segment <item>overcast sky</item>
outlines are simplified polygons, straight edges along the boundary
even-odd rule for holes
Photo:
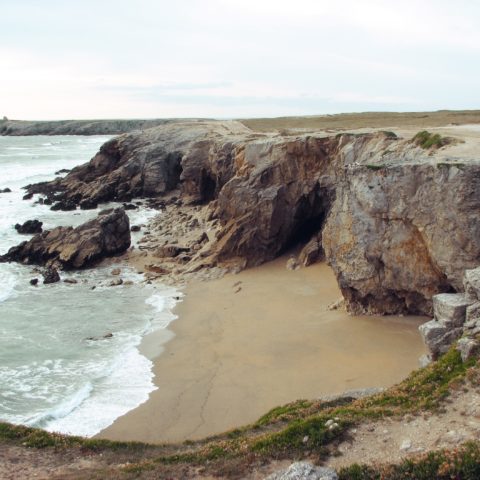
[[[302,115],[380,110],[407,111],[480,108],[480,2],[476,0],[287,0],[0,0],[0,115],[24,119],[148,117],[231,117]]]

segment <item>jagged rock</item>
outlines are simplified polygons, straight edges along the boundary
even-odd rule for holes
[[[124,203],[123,206],[125,210],[135,210],[139,207],[131,203]]]
[[[31,234],[40,233],[42,232],[42,228],[43,222],[42,222],[35,219],[33,220],[28,220],[22,224],[17,224],[13,227],[17,230],[18,233],[23,234]]]
[[[66,211],[70,211],[75,210],[77,206],[75,202],[70,200],[62,200],[52,205],[50,209],[54,211],[59,211],[57,210]]]
[[[463,363],[464,362],[471,358],[480,352],[480,342],[475,339],[463,337],[458,340],[457,345],[457,350],[460,352]]]
[[[433,301],[434,316],[436,320],[442,323],[447,327],[460,327],[465,323],[466,317],[466,312],[467,308],[471,303],[464,294],[442,294],[434,295],[432,299]]]
[[[0,193],[11,193],[12,191],[11,189],[7,187],[8,188],[0,189]]]
[[[170,258],[177,257],[180,253],[188,251],[188,249],[174,245],[164,245],[166,246],[159,247],[155,252],[155,256],[159,257],[160,258]]]
[[[287,269],[292,271],[297,270],[300,266],[299,262],[298,261],[295,257],[292,257],[288,259],[286,263],[286,267]]]
[[[427,347],[433,359],[436,359],[440,355],[447,352],[453,342],[462,336],[463,330],[461,327],[457,328],[446,327],[444,324],[435,320],[432,320],[419,326],[419,330],[423,340]]]
[[[55,175],[60,175],[69,173],[72,170],[64,168],[62,169],[61,169],[55,172]]]
[[[322,259],[323,255],[323,249],[321,243],[321,236],[314,236],[302,249],[299,255],[299,263],[306,267]]]
[[[467,299],[471,301],[472,303],[480,300],[480,267],[474,269],[466,270],[464,276],[464,280],[463,285]]]
[[[94,201],[90,199],[83,199],[79,204],[80,209],[85,210],[95,209],[98,208],[98,202]]]
[[[60,281],[60,276],[56,268],[52,267],[48,267],[42,274],[43,278],[44,278],[43,282],[44,284],[48,284],[55,283]]]
[[[24,200],[28,200],[32,198],[33,197],[33,193],[31,192],[30,192],[26,194],[21,198]]]
[[[466,312],[466,321],[469,322],[479,322],[480,324],[480,302],[475,302],[467,307]]]
[[[323,467],[319,467],[307,462],[295,462],[286,469],[280,471],[272,474],[265,478],[265,480],[338,480],[338,476],[334,469]]]
[[[126,250],[130,245],[130,233],[128,217],[123,209],[110,209],[102,212],[95,218],[75,228],[71,227],[59,227],[36,235],[30,240],[11,248],[6,255],[0,256],[0,261],[15,261],[27,264],[48,265],[55,263],[66,269],[71,268],[83,268],[105,257],[113,256]]]

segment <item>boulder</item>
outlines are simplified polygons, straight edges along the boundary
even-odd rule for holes
[[[0,189],[0,193],[11,193],[12,191],[11,189],[7,187],[8,188]]]
[[[85,210],[95,209],[98,207],[98,203],[90,199],[84,199],[86,200],[82,200],[79,204],[80,209]]]
[[[75,202],[71,200],[62,200],[52,205],[50,209],[53,211],[59,211],[57,210],[66,211],[70,211],[75,210],[77,206]]]
[[[0,256],[0,261],[16,261],[26,264],[49,265],[58,265],[65,269],[84,268],[100,260],[105,257],[109,257],[124,252],[130,245],[130,230],[128,217],[123,209],[110,209],[102,212],[95,218],[75,228],[71,227],[59,227],[36,235],[31,239],[11,248],[6,255]]]
[[[301,461],[303,462],[296,462],[292,464],[287,468],[274,473],[265,478],[265,480],[338,480],[338,476],[334,469],[323,467],[319,467],[314,465],[309,462]]]
[[[302,249],[299,255],[298,259],[301,264],[306,267],[322,259],[323,257],[323,249],[321,243],[321,237],[315,235]]]
[[[446,353],[454,341],[462,336],[463,330],[461,327],[457,328],[451,328],[446,326],[442,323],[435,320],[432,320],[419,326],[419,330],[423,340],[427,347],[433,359],[438,358],[441,354]]]
[[[44,279],[43,284],[48,284],[55,283],[60,281],[60,276],[56,268],[52,267],[48,267],[42,274],[42,275]]]
[[[40,233],[42,232],[42,228],[43,222],[42,222],[35,219],[33,220],[28,220],[22,224],[16,224],[14,227],[19,234],[31,234]]]
[[[480,300],[480,267],[468,270],[465,271],[463,284],[465,292],[467,299],[471,301],[471,303],[475,302]]]
[[[469,322],[476,322],[480,323],[480,302],[475,302],[467,307],[466,312],[466,321]]]
[[[472,302],[468,300],[464,294],[458,293],[454,294],[440,294],[432,296],[433,304],[434,316],[436,320],[444,324],[448,327],[460,327],[465,323],[466,317],[466,312],[467,308]]]
[[[130,232],[139,232],[141,229],[142,228],[138,225],[132,225],[130,230],[132,231]]]
[[[38,285],[38,278],[34,278],[32,279],[31,279],[29,283],[31,284],[29,285],[36,286]]]
[[[464,337],[458,340],[457,345],[457,350],[460,352],[463,363],[476,355],[480,352],[480,342],[476,339]]]

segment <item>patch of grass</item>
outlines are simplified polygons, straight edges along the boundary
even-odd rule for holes
[[[476,442],[468,442],[460,447],[450,451],[443,450],[429,453],[415,459],[408,459],[396,465],[391,465],[380,467],[373,467],[356,464],[342,469],[338,472],[339,480],[405,480],[409,479],[424,480],[448,480],[452,479],[475,480],[480,479],[480,445]]]
[[[281,420],[285,420],[294,417],[297,413],[302,411],[312,406],[313,402],[305,400],[298,400],[298,401],[290,403],[286,405],[277,407],[271,410],[257,421],[255,425],[259,426],[263,426]]]
[[[253,442],[250,449],[255,452],[268,453],[278,455],[282,452],[289,452],[307,449],[317,449],[325,446],[333,440],[344,434],[351,422],[344,420],[338,420],[331,425],[327,424],[331,417],[327,415],[319,415],[311,418],[292,421],[284,430],[268,435]]]
[[[413,137],[412,142],[424,149],[428,150],[431,149],[438,149],[450,144],[453,142],[453,139],[449,137],[442,137],[439,133],[434,134],[426,130],[424,130],[419,132]]]

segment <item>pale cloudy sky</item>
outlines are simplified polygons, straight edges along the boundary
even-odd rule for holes
[[[380,110],[401,111],[480,108],[480,2],[476,0],[268,0],[0,0],[0,115],[24,119],[150,117],[237,117],[299,115]]]

